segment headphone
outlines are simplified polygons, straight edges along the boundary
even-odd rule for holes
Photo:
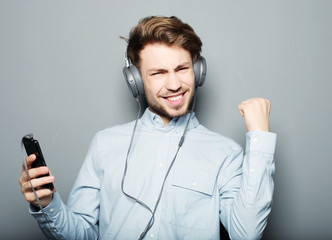
[[[139,96],[139,95],[143,96],[144,94],[144,88],[142,78],[140,72],[136,66],[132,64],[131,60],[127,57],[127,53],[125,53],[125,67],[123,67],[123,73],[128,86],[132,93],[135,98]],[[195,84],[196,88],[202,86],[205,80],[207,69],[206,61],[204,57],[200,56],[194,63],[193,65],[195,80]]]

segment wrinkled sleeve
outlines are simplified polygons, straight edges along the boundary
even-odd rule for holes
[[[267,223],[267,219],[271,209],[272,199],[274,186],[273,177],[275,167],[274,162],[274,155],[276,140],[276,134],[268,132],[256,131],[249,131],[246,136],[246,149],[244,155],[241,148],[234,148],[233,153],[229,155],[226,161],[225,167],[221,169],[218,179],[220,199],[220,219],[227,230],[231,239],[260,239]]]
[[[52,202],[48,206],[44,208],[45,216],[36,208],[30,205],[30,212],[38,222],[40,227],[48,239],[58,239],[59,237],[62,239],[98,239],[98,224],[100,200],[99,196],[100,186],[99,174],[98,166],[96,162],[97,140],[95,136],[91,144],[86,158],[82,166],[69,197],[67,206],[64,204],[58,192],[54,194]]]

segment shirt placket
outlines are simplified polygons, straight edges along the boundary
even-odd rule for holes
[[[172,145],[171,138],[171,131],[159,131],[158,137],[160,142],[157,153],[158,152],[155,164],[154,173],[154,179],[151,180],[157,184],[153,184],[154,186],[154,207],[157,203],[162,185],[169,166],[172,159],[170,152],[170,146]],[[163,192],[154,217],[154,224],[147,234],[147,239],[159,239],[160,222],[161,222],[163,207],[164,203]]]

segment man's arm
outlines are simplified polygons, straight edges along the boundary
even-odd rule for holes
[[[30,212],[36,219],[45,235],[50,239],[57,239],[60,237],[63,239],[97,239],[98,235],[98,227],[99,205],[100,200],[98,196],[99,190],[99,178],[93,161],[95,144],[93,142],[90,147],[87,157],[80,172],[79,176],[84,179],[88,179],[88,184],[79,187],[80,192],[84,192],[77,199],[71,198],[77,208],[81,209],[84,214],[76,213],[65,205],[57,192],[46,189],[38,188],[41,186],[54,180],[54,176],[42,178],[36,178],[40,175],[44,174],[50,170],[46,167],[31,169],[31,164],[35,159],[34,155],[27,158],[28,164],[29,174],[32,180],[32,184],[37,191],[37,195],[40,199],[42,204],[44,213],[40,210],[35,197],[33,193],[25,172],[25,168],[23,165],[22,175],[20,178],[21,189],[24,196],[30,204]]]
[[[248,131],[246,141],[246,150],[244,156],[241,149],[236,150],[233,154],[228,157],[227,168],[222,170],[219,176],[220,210],[220,218],[232,239],[260,239],[266,226],[268,216],[271,210],[271,205],[274,185],[272,177],[274,172],[274,163],[273,159],[276,137],[275,133],[269,133],[269,122],[270,104],[268,100],[264,99],[249,99],[239,105],[239,111],[244,118]]]

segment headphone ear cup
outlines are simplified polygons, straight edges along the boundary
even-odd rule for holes
[[[128,86],[132,93],[135,98],[139,96],[140,95],[144,95],[144,88],[143,83],[139,70],[133,65],[131,63],[129,67],[124,67],[123,69],[123,73]]]
[[[195,80],[195,86],[198,87],[202,86],[204,82],[206,77],[207,69],[206,61],[204,57],[200,56],[195,62],[193,66],[194,70]]]

